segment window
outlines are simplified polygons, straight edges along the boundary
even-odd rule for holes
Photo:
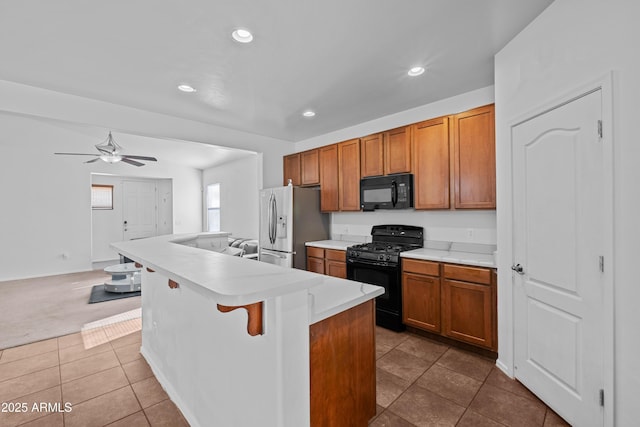
[[[113,185],[91,185],[91,205],[92,209],[103,210],[108,210],[113,209]]]
[[[216,184],[211,184],[207,186],[206,200],[207,212],[207,217],[208,231],[212,232],[215,231],[220,231],[220,184],[218,183]]]

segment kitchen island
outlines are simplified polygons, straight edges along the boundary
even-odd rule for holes
[[[374,299],[383,292],[382,288],[227,255],[186,245],[199,235],[169,235],[111,244],[113,248],[142,266],[142,353],[159,381],[192,426],[224,425],[229,426],[301,426],[316,425],[345,415],[360,420],[350,425],[367,425],[367,420],[375,415],[375,388]]]

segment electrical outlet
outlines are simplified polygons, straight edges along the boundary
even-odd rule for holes
[[[468,228],[466,232],[467,238],[469,239],[473,239],[474,235],[474,229],[470,228]]]

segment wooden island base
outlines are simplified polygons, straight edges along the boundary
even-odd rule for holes
[[[375,300],[371,300],[314,324],[310,325],[310,355],[311,427],[332,426],[366,427],[369,421],[376,413],[375,323]]]

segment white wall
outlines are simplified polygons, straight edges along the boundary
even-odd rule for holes
[[[445,211],[380,210],[372,212],[345,212],[332,214],[331,229],[332,235],[335,239],[360,241],[365,237],[370,237],[372,225],[396,224],[420,226],[424,228],[425,234],[425,240],[453,242],[463,242],[496,245],[496,214],[494,210],[480,211]]]
[[[62,126],[57,123],[0,113],[0,187],[2,202],[0,230],[0,281],[12,279],[91,270],[91,219],[90,196],[91,173],[107,173],[139,177],[172,179],[174,187],[174,229],[175,233],[200,231],[202,227],[202,174],[200,170],[169,164],[148,164],[140,169],[126,164],[82,163],[86,158],[71,156],[54,156],[53,152],[87,152],[87,136],[66,125]]]
[[[431,240],[496,244],[496,212],[492,210],[488,211],[426,211],[399,210],[393,211],[358,212],[352,213],[332,213],[331,230],[334,237],[345,236],[344,239],[355,238],[362,236],[370,236],[371,226],[391,223],[421,226],[425,228],[426,239]],[[494,88],[491,86],[401,112],[296,143],[296,151],[301,151],[353,138],[360,137],[429,119],[465,111],[480,106],[494,103]],[[471,229],[472,236],[468,236]]]
[[[221,215],[221,231],[231,232],[233,236],[258,239],[259,216],[258,193],[260,186],[258,180],[258,155],[251,155],[239,160],[203,170],[203,188],[210,184],[220,183]],[[203,213],[204,217],[202,229],[206,229],[206,201],[203,201]]]
[[[613,267],[614,287],[615,338],[607,336],[604,342],[614,342],[615,357],[614,396],[606,396],[606,402],[615,401],[615,425],[624,426],[637,425],[638,391],[640,387],[640,365],[637,358],[640,353],[640,312],[637,307],[640,296],[637,268],[640,237],[638,214],[640,210],[640,193],[637,187],[640,180],[640,145],[637,140],[637,121],[640,116],[640,56],[638,52],[640,3],[622,0],[556,0],[531,24],[517,36],[496,56],[495,67],[497,166],[498,172],[498,215],[499,275],[500,361],[513,370],[510,304],[511,300],[510,251],[502,250],[511,247],[509,175],[510,166],[509,123],[516,118],[610,72],[615,70],[613,111],[614,177],[614,261],[606,264]]]

